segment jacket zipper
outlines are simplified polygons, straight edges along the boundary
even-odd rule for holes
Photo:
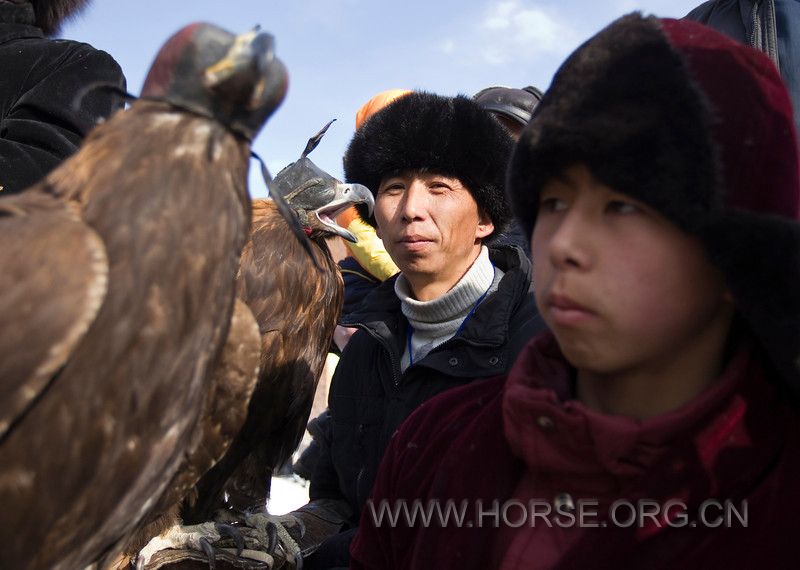
[[[392,367],[393,382],[396,387],[399,386],[399,382],[401,377],[398,373],[400,369],[400,363],[396,360],[394,352],[387,341],[366,325],[359,323],[356,326],[364,330],[377,341],[388,353]]]

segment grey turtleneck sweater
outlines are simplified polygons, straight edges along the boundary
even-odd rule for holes
[[[401,274],[395,282],[395,292],[401,301],[401,310],[410,323],[412,361],[408,341],[401,360],[401,370],[405,371],[412,362],[417,362],[423,358],[434,348],[454,336],[478,302],[487,296],[496,291],[504,272],[493,266],[489,258],[488,247],[482,246],[479,256],[460,281],[442,296],[434,300],[422,302],[415,299],[408,280]]]

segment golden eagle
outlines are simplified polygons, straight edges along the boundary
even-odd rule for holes
[[[210,385],[210,370],[221,351],[231,317],[240,253],[249,236],[250,204],[246,185],[251,140],[285,96],[286,70],[274,56],[271,35],[253,32],[237,36],[208,24],[194,24],[179,31],[161,49],[148,75],[140,99],[92,131],[77,154],[24,194],[0,199],[0,313],[5,321],[0,338],[0,536],[9,537],[0,552],[0,568],[83,568],[123,539],[153,507],[153,498],[161,495],[189,448]]]
[[[258,381],[251,397],[228,398],[225,405],[216,406],[217,417],[209,413],[202,422],[220,425],[227,416],[246,417],[243,425],[220,461],[205,473],[183,505],[182,518],[188,525],[213,520],[218,510],[227,506],[237,510],[264,509],[272,473],[286,462],[298,445],[305,429],[314,395],[344,298],[342,278],[325,242],[326,237],[339,236],[354,242],[356,237],[335,223],[337,214],[355,204],[365,204],[370,213],[374,204],[372,194],[364,186],[343,184],[313,163],[307,156],[327,130],[330,123],[311,139],[300,159],[284,169],[276,176],[271,192],[283,198],[312,242],[316,264],[324,269],[318,272],[297,240],[286,239],[287,225],[271,200],[254,200],[250,241],[244,246],[237,283],[237,296],[252,312],[260,330],[261,348]],[[166,548],[203,548],[213,557],[209,543],[200,541],[206,531],[211,542],[225,531],[224,525],[204,525],[186,530],[172,529],[147,547],[140,564],[144,565],[154,552]],[[150,536],[162,533],[179,520],[173,509],[144,532]],[[128,554],[142,546],[142,535]],[[187,491],[184,487],[172,497]]]
[[[258,384],[250,401],[245,424],[223,459],[199,481],[197,502],[184,510],[185,522],[199,522],[210,519],[223,504],[223,491],[228,496],[227,504],[240,510],[264,506],[272,474],[286,462],[299,444],[306,427],[315,391],[341,310],[343,299],[342,277],[324,239],[338,235],[355,243],[356,237],[335,223],[336,216],[354,204],[364,204],[371,213],[374,202],[371,192],[363,185],[342,183],[312,162],[307,156],[319,142],[329,125],[310,139],[300,159],[282,170],[275,178],[273,192],[285,199],[314,245],[315,259],[325,269],[319,273],[295,240],[280,239],[286,232],[286,224],[270,201],[258,200],[253,201],[253,224],[250,242],[244,248],[237,284],[237,295],[253,312],[262,334],[261,364]]]

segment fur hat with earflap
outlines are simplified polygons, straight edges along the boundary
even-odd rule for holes
[[[507,224],[511,216],[504,188],[506,168],[513,144],[510,135],[490,114],[471,99],[463,96],[446,97],[424,92],[412,92],[397,99],[370,117],[356,132],[344,156],[344,171],[347,182],[363,184],[375,194],[383,178],[405,171],[426,171],[456,178],[468,188],[478,205],[491,219],[497,233]],[[374,219],[364,218],[374,226]]]
[[[558,71],[516,147],[509,167],[508,188],[514,211],[529,236],[536,221],[540,190],[546,181],[573,164],[582,163],[605,185],[646,203],[684,231],[699,238],[712,262],[722,271],[739,314],[754,333],[778,374],[800,397],[800,176],[791,102],[777,69],[765,55],[696,22],[631,15],[617,20],[574,52]]]

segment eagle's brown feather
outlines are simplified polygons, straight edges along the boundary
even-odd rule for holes
[[[258,378],[260,355],[260,338],[258,324],[246,304],[236,298],[230,326],[220,359],[214,370],[212,381],[190,451],[170,484],[162,495],[152,513],[130,538],[124,550],[126,560],[130,560],[154,537],[180,522],[180,504],[183,499],[191,504],[197,496],[191,492],[198,479],[221,458],[245,422],[246,404],[250,400]]]
[[[267,494],[271,473],[289,458],[299,443],[306,426],[315,390],[341,309],[343,298],[342,278],[322,238],[312,240],[315,257],[324,270],[318,272],[297,240],[289,239],[289,228],[270,200],[253,200],[253,216],[251,238],[243,250],[237,284],[237,295],[252,311],[259,325],[261,336],[261,361],[258,384],[249,403],[245,424],[223,458],[198,483],[199,496],[196,505],[184,507],[184,520],[194,523],[209,519],[222,504],[223,489],[227,491],[235,507],[262,506]]]
[[[29,192],[55,196],[78,205],[84,223],[102,239],[108,258],[108,292],[93,322],[47,389],[3,437],[0,452],[0,535],[23,537],[0,548],[0,568],[82,568],[123,537],[152,509],[152,496],[159,497],[179,465],[189,444],[208,388],[208,367],[215,359],[225,337],[233,303],[238,256],[247,236],[249,213],[246,186],[249,145],[213,121],[171,109],[166,103],[139,101],[90,133],[80,151]],[[76,260],[65,242],[57,255]],[[18,312],[3,315],[15,323],[23,317]],[[3,234],[4,248],[17,237]],[[34,332],[27,342],[39,344],[41,337]],[[86,272],[86,265],[73,265],[73,272]]]
[[[0,442],[13,423],[20,420],[25,412],[46,389],[75,347],[83,338],[101,306],[107,292],[108,264],[104,245],[98,235],[78,218],[73,210],[55,198],[39,193],[25,193],[0,200],[0,235],[7,236],[0,251],[0,313],[8,324],[0,335],[0,415]]]

